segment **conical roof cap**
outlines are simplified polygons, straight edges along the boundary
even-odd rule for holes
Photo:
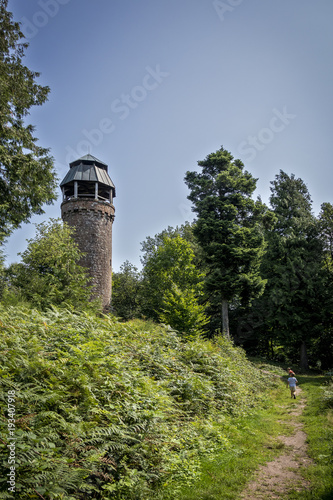
[[[60,187],[73,182],[73,181],[88,182],[97,182],[106,186],[110,186],[113,191],[113,197],[117,196],[116,195],[115,190],[115,186],[110,177],[108,173],[108,165],[91,155],[88,154],[70,163],[70,169],[62,181]]]
[[[82,162],[85,163],[94,163],[100,167],[108,169],[108,165],[90,154],[86,154],[80,158],[70,163],[70,167],[77,166],[75,165]]]

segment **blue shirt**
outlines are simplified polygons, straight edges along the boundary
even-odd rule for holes
[[[296,387],[296,383],[298,382],[296,378],[297,377],[289,377],[288,380],[289,386],[292,387]]]

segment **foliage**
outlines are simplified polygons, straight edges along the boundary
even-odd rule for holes
[[[117,273],[113,273],[112,280],[112,309],[115,314],[125,319],[125,320],[132,319],[140,316],[140,299],[141,275],[136,267],[128,261],[125,261],[120,268],[120,272]]]
[[[225,434],[232,446],[218,450],[214,456],[204,457],[202,474],[194,484],[183,487],[177,496],[177,500],[233,500],[240,498],[247,482],[253,479],[254,474],[265,462],[274,460],[277,455],[284,451],[279,436],[285,432],[285,428],[282,423],[283,415],[282,407],[285,400],[282,395],[286,393],[278,388],[267,395],[267,404],[264,410],[258,410],[255,415],[235,420],[225,426]]]
[[[164,239],[166,237],[173,238],[179,236],[187,242],[188,242],[195,256],[195,263],[197,264],[201,254],[201,250],[193,234],[193,227],[194,226],[187,222],[180,226],[176,226],[176,229],[170,226],[166,229],[157,234],[153,237],[149,236],[141,243],[141,252],[142,250],[141,262],[144,268],[149,259],[152,257],[159,246],[163,245]]]
[[[4,266],[5,258],[3,253],[0,249],[0,300],[3,295],[3,293],[5,286],[5,264]]]
[[[137,320],[121,324],[114,319],[53,309],[43,313],[26,309],[0,306],[0,350],[2,355],[0,363],[2,411],[7,408],[9,391],[15,391],[15,416],[17,496],[37,498],[37,493],[47,499],[81,499],[88,498],[125,500],[174,499],[182,485],[188,484],[200,475],[200,459],[230,446],[224,431],[225,422],[248,416],[261,406],[263,388],[269,384],[267,376],[262,374],[247,361],[243,352],[224,339],[215,343],[198,339],[192,342],[184,342],[167,327]],[[8,410],[1,417],[0,459],[3,470],[8,467]],[[5,474],[0,483],[3,498],[7,488]]]
[[[332,378],[329,384],[328,384],[323,393],[323,399],[325,406],[329,408],[333,408],[333,380]]]
[[[254,479],[254,472],[258,470],[259,466],[267,462],[271,462],[280,455],[286,453],[286,449],[278,438],[295,432],[295,427],[290,425],[290,418],[291,408],[299,406],[299,402],[290,402],[290,397],[284,383],[280,382],[278,386],[267,395],[267,407],[242,421],[237,420],[225,428],[226,437],[232,442],[233,446],[229,449],[221,449],[212,457],[204,457],[203,462],[203,471],[200,477],[192,485],[182,488],[177,496],[177,500],[231,500],[244,497],[244,488],[249,481]],[[333,418],[332,410],[323,408],[322,390],[321,386],[326,378],[322,376],[300,376],[299,378],[303,391],[302,400],[306,394],[307,403],[302,418],[307,436],[308,451],[314,463],[298,469],[306,482],[298,488],[284,494],[283,498],[287,500],[328,500],[332,498],[333,484],[332,468],[333,460]],[[266,375],[273,370],[271,365],[265,364]],[[278,371],[273,367],[274,372]]]
[[[188,288],[182,291],[177,285],[173,284],[170,290],[168,290],[164,293],[163,302],[163,309],[159,316],[161,321],[171,326],[176,330],[183,333],[184,337],[190,339],[204,333],[203,329],[209,320],[205,314],[205,306],[198,303],[196,291],[192,288]]]
[[[302,419],[304,423],[304,429],[307,435],[308,451],[310,457],[313,461],[312,465],[303,470],[303,475],[306,481],[311,482],[311,488],[302,492],[295,492],[287,498],[291,500],[328,500],[332,498],[333,486],[333,477],[332,473],[333,461],[333,415],[332,410],[326,399],[327,391],[331,390],[332,386],[327,384],[329,378],[322,376],[308,375],[298,377],[301,386],[307,398],[307,404],[303,413]]]
[[[33,305],[45,309],[53,305],[56,306],[63,305],[81,310],[91,306],[89,302],[91,288],[88,284],[89,279],[85,269],[78,264],[81,254],[72,236],[74,229],[59,220],[50,219],[50,221],[37,225],[37,233],[34,239],[28,240],[28,246],[26,251],[22,253],[22,263],[11,265],[7,271],[9,291],[13,294],[18,294]]]
[[[185,181],[191,192],[188,198],[193,204],[193,210],[197,215],[197,220],[193,230],[203,251],[207,268],[206,287],[212,301],[216,296],[222,306],[236,298],[246,303],[262,293],[265,282],[261,278],[259,270],[260,262],[264,252],[264,241],[262,227],[263,214],[266,209],[260,200],[253,201],[251,197],[256,187],[256,181],[249,172],[243,170],[244,164],[239,160],[234,160],[231,154],[222,148],[207,156],[204,161],[199,161],[198,165],[202,167],[202,173],[192,172],[186,172]],[[224,307],[222,330],[229,334],[227,311]]]
[[[30,124],[26,124],[25,120],[32,106],[41,105],[46,101],[49,89],[36,83],[39,74],[28,69],[22,62],[28,44],[20,41],[24,36],[20,29],[19,24],[12,21],[12,14],[7,11],[8,0],[0,0],[0,21],[1,25],[0,38],[0,199],[0,242],[23,222],[28,222],[31,215],[44,213],[41,206],[45,203],[50,204],[55,200],[56,179],[53,167],[53,160],[49,155],[49,150],[37,145],[37,140],[34,136],[34,127]]]
[[[197,302],[202,295],[204,275],[197,268],[194,262],[195,256],[190,244],[177,233],[173,236],[163,236],[158,246],[151,249],[143,270],[142,303],[143,312],[154,319],[161,319],[166,322],[173,328],[190,335],[200,332],[202,327],[207,321],[204,315],[204,308]]]
[[[301,362],[303,367],[307,368],[306,348],[319,338],[323,330],[323,325],[331,308],[331,296],[328,277],[323,265],[323,243],[319,236],[317,221],[311,211],[311,201],[309,193],[303,181],[281,171],[272,184],[270,201],[276,217],[275,226],[266,232],[267,252],[263,260],[261,271],[267,283],[264,293],[255,303],[252,315],[255,333],[258,337],[263,334],[267,342],[269,338],[276,345],[282,345],[284,350],[293,362]]]
[[[325,262],[327,267],[327,271],[331,274],[331,279],[332,281],[333,269],[333,205],[329,203],[323,203],[321,206],[321,210],[318,217],[318,223],[320,234],[324,244],[325,258]]]

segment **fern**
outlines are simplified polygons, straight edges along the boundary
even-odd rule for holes
[[[261,402],[261,389],[268,380],[246,360],[243,352],[222,339],[215,343],[198,339],[185,343],[168,327],[138,320],[122,323],[109,316],[95,316],[90,313],[77,314],[68,310],[52,308],[42,313],[32,309],[0,306],[0,351],[6,354],[0,357],[0,396],[2,408],[6,408],[8,390],[15,390],[15,429],[18,484],[17,498],[37,498],[69,500],[90,498],[112,500],[156,500],[163,484],[179,486],[192,480],[200,473],[198,463],[200,457],[228,445],[223,433],[224,419],[238,415],[244,415]],[[7,411],[1,415],[0,461],[5,469],[8,463],[7,430]],[[0,483],[0,498],[9,498],[5,483]]]

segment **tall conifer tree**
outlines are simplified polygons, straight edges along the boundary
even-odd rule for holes
[[[322,239],[323,239],[325,252],[326,252],[326,259],[328,267],[333,272],[332,266],[333,262],[333,204],[326,202],[321,205],[321,210],[318,218],[320,234]]]
[[[300,360],[302,367],[307,369],[308,365],[307,348],[313,339],[319,337],[322,326],[324,304],[327,299],[326,278],[323,266],[323,243],[319,235],[319,230],[317,222],[312,212],[312,204],[309,192],[304,182],[292,174],[290,176],[281,170],[272,182],[270,202],[277,220],[273,229],[267,232],[268,249],[263,262],[262,271],[268,282],[263,295],[255,305],[261,311],[266,331],[270,333],[275,344],[281,344],[285,346],[285,351],[296,361]]]
[[[263,292],[264,282],[260,276],[259,269],[265,246],[261,222],[265,208],[260,200],[254,201],[252,196],[256,188],[256,180],[250,173],[245,170],[242,162],[234,159],[231,153],[222,148],[208,155],[203,161],[199,161],[198,165],[202,167],[202,173],[186,172],[185,181],[191,192],[188,198],[193,204],[193,210],[198,216],[193,230],[203,250],[207,269],[206,288],[211,300],[218,300],[221,308],[221,321],[222,331],[229,337],[228,304],[236,298],[246,304]]]

